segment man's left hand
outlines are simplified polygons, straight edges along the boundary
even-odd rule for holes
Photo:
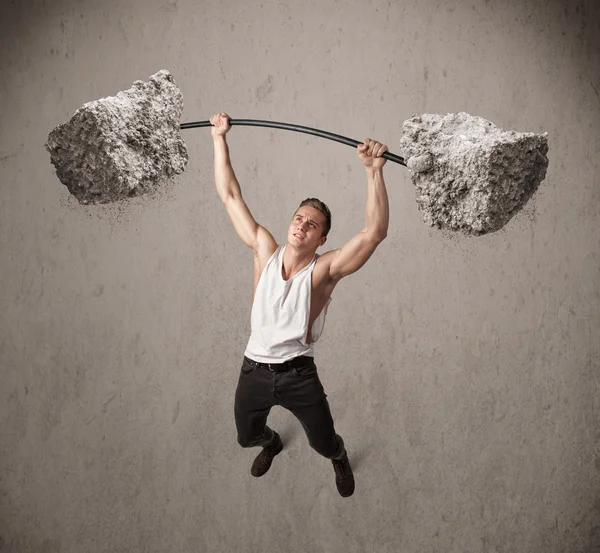
[[[357,147],[357,154],[365,166],[379,169],[383,167],[387,160],[380,156],[388,150],[387,146],[379,142],[367,138],[364,143]]]

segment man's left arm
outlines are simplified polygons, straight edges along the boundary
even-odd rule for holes
[[[367,177],[367,195],[365,224],[362,230],[339,249],[329,252],[331,259],[329,270],[330,278],[338,280],[355,272],[362,267],[371,256],[377,247],[386,238],[389,222],[389,206],[387,192],[383,175],[383,167],[386,161],[382,156],[387,149],[385,145],[367,138],[364,144],[358,146],[357,154],[365,166]]]

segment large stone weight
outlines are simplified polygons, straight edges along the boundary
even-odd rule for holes
[[[480,235],[499,230],[525,205],[545,177],[548,164],[547,153],[547,135],[502,130],[486,119],[462,112],[454,114],[428,114],[416,115],[404,122],[400,147],[416,189],[416,200],[426,223],[437,228],[463,232],[473,235]]]
[[[69,121],[58,126],[50,132],[46,145],[60,180],[82,204],[107,203],[153,191],[163,179],[184,170],[188,160],[187,148],[181,136],[180,119],[183,106],[182,95],[171,74],[166,70],[162,70],[151,76],[149,82],[135,81],[130,89],[120,92],[115,96],[88,102],[78,109]]]

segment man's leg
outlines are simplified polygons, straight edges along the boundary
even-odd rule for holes
[[[343,439],[335,431],[334,424],[326,394],[318,375],[316,366],[313,358],[307,358],[306,365],[294,369],[285,375],[286,379],[279,404],[289,410],[298,418],[304,429],[311,447],[321,455],[332,460],[336,474],[336,483],[340,494],[346,497],[353,494],[354,488],[354,481]]]
[[[275,403],[272,391],[272,377],[270,372],[254,367],[252,363],[244,359],[237,385],[235,396],[234,410],[238,443],[244,448],[259,446],[263,447],[263,451],[254,460],[251,471],[253,476],[262,476],[270,467],[274,456],[282,450],[283,446],[279,435],[265,424],[271,408]]]

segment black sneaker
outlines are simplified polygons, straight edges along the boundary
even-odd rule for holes
[[[276,431],[275,434],[276,442],[271,446],[263,448],[262,452],[255,458],[251,468],[251,474],[256,477],[259,477],[265,474],[271,466],[273,458],[281,452],[283,448],[283,444],[279,435]]]
[[[347,456],[346,454],[342,460],[332,460],[332,461],[336,476],[336,484],[338,491],[342,497],[349,497],[354,493],[355,487],[355,483],[353,473]]]

